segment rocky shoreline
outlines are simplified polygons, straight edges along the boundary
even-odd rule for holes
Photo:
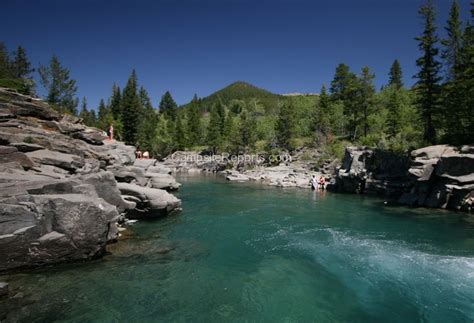
[[[474,206],[474,146],[455,147],[444,145],[436,145],[415,150],[409,154],[401,154],[365,147],[347,147],[341,164],[333,160],[327,160],[320,169],[311,159],[303,159],[301,151],[297,152],[287,161],[273,167],[265,163],[264,158],[258,160],[242,157],[240,162],[236,162],[229,158],[212,159],[197,152],[187,151],[179,151],[166,158],[162,164],[174,172],[195,173],[206,172],[222,174],[227,180],[238,182],[253,181],[272,186],[285,187],[310,188],[309,182],[312,176],[325,176],[328,181],[327,189],[336,192],[381,196],[403,205],[447,209],[472,213]],[[313,151],[314,156],[318,153]]]
[[[129,218],[159,217],[177,212],[181,207],[181,201],[168,192],[178,189],[179,185],[166,169],[155,165],[157,161],[135,161],[135,147],[116,141],[107,139],[100,130],[84,126],[79,118],[60,114],[40,100],[0,88],[0,255],[0,272],[49,265],[63,262],[82,261],[99,257],[105,253],[107,243],[115,241],[119,236],[119,225]]]

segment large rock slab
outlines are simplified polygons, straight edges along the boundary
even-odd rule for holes
[[[118,216],[116,208],[103,200],[80,194],[61,194],[59,195],[32,195],[8,200],[0,201],[0,252],[2,256],[0,260],[0,271],[16,268],[24,268],[71,261],[91,259],[100,255],[104,252],[107,241],[117,235],[116,223]]]
[[[26,155],[31,159],[36,162],[45,165],[49,165],[58,167],[67,170],[71,172],[75,172],[84,166],[84,159],[76,155],[61,153],[62,152],[52,151],[47,149],[43,149],[27,153]]]
[[[118,183],[117,185],[122,194],[127,199],[137,203],[137,207],[133,210],[127,213],[128,217],[133,218],[143,218],[158,217],[170,214],[175,211],[179,211],[181,208],[181,201],[177,198],[164,190],[157,189],[139,186],[134,184],[126,183]],[[126,196],[132,197],[131,199]]]

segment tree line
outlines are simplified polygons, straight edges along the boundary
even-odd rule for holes
[[[116,83],[112,87],[111,94],[107,101],[101,100],[97,109],[89,109],[85,97],[82,101],[80,111],[77,111],[76,82],[70,77],[68,68],[63,67],[55,55],[47,65],[38,67],[41,83],[47,90],[46,100],[59,110],[80,116],[86,124],[106,130],[113,123],[117,138],[158,155],[164,156],[176,150],[192,148],[207,149],[212,153],[223,151],[234,153],[243,153],[253,151],[292,150],[301,145],[313,145],[317,147],[340,146],[348,142],[395,150],[404,151],[428,144],[439,143],[462,144],[472,142],[474,126],[474,1],[471,5],[469,22],[462,21],[460,4],[455,0],[451,6],[444,39],[439,37],[437,29],[435,5],[430,0],[420,7],[419,12],[423,25],[422,33],[416,38],[421,54],[417,60],[418,72],[414,76],[416,83],[410,88],[404,85],[401,62],[395,59],[388,70],[389,82],[378,90],[374,83],[375,75],[367,65],[356,74],[347,64],[339,64],[328,87],[323,85],[318,96],[280,99],[270,110],[259,102],[258,98],[253,98],[214,102],[211,106],[206,106],[196,95],[186,107],[178,107],[169,91],[163,94],[156,110],[145,88],[139,85],[136,71],[132,72],[123,90]],[[0,79],[30,79],[33,71],[24,51],[21,47],[10,56],[2,44],[0,48]]]

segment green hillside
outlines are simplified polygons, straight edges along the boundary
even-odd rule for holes
[[[271,111],[275,111],[280,104],[287,99],[287,97],[267,91],[245,82],[237,81],[210,95],[199,100],[201,109],[207,111],[216,103],[220,102],[229,107],[233,101],[244,101],[247,103],[253,100],[257,100],[260,105],[264,107],[265,111],[269,112]]]

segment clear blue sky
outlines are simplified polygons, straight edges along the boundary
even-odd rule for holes
[[[420,33],[421,27],[416,8],[423,2],[418,0],[331,0],[320,1],[278,0],[270,1],[248,0],[221,0],[215,1],[195,0],[142,1],[56,0],[2,0],[0,15],[1,40],[11,49],[19,45],[25,47],[33,63],[47,63],[53,53],[57,54],[64,65],[70,68],[72,77],[78,81],[78,97],[86,96],[91,106],[96,106],[100,98],[108,98],[113,81],[123,86],[133,67],[137,70],[139,81],[147,89],[156,105],[163,92],[169,89],[179,105],[188,102],[196,92],[201,98],[236,80],[243,80],[277,93],[298,92],[318,92],[322,84],[330,82],[337,64],[343,61],[356,71],[366,64],[376,73],[376,81],[379,86],[386,82],[388,69],[395,58],[400,58],[406,82],[411,85],[418,51],[414,37]],[[437,0],[439,23],[444,25],[451,0]],[[468,16],[469,0],[461,0],[464,18]]]

